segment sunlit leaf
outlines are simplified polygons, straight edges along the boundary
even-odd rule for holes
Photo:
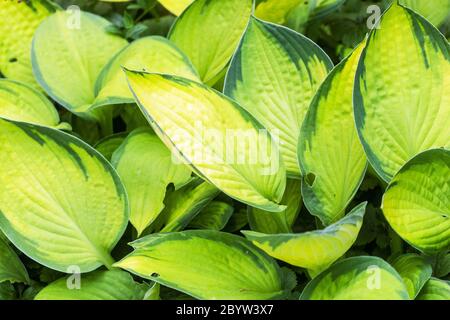
[[[407,288],[409,295],[411,299],[415,299],[415,298],[422,288],[430,278],[432,274],[432,266],[428,263],[424,257],[416,254],[405,254],[398,257],[392,264],[402,278]]]

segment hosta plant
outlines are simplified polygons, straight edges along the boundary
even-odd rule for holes
[[[73,300],[246,299],[255,300],[278,299],[303,300],[345,299],[450,300],[450,88],[449,1],[373,1],[378,11],[354,0],[186,0],[86,1],[46,0],[4,1],[0,7],[0,266],[0,299]]]

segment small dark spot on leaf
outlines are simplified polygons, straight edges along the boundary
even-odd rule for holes
[[[152,277],[156,278],[160,276],[158,273],[152,273],[151,276]]]
[[[18,61],[18,59],[16,58],[13,58],[9,59],[10,64],[11,63],[14,63]]]
[[[316,178],[315,174],[311,173],[308,173],[305,177],[305,181],[308,185],[308,186],[312,187],[314,184]]]

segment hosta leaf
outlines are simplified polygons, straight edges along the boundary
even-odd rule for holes
[[[450,11],[450,0],[436,0],[432,1],[412,0],[400,0],[399,3],[405,6],[410,8],[418,13],[422,15],[429,21],[438,27],[449,17]]]
[[[0,79],[0,117],[6,119],[36,124],[51,127],[71,128],[66,124],[59,124],[60,121],[59,116],[53,104],[41,93],[27,84],[15,81],[4,79]]]
[[[319,18],[339,8],[346,0],[315,0],[316,3],[311,18]]]
[[[419,294],[416,300],[446,300],[446,301],[450,300],[450,282],[434,278],[430,278],[425,285]]]
[[[88,111],[95,98],[94,86],[97,78],[102,69],[112,56],[127,44],[125,40],[107,33],[105,29],[110,25],[108,21],[98,16],[84,12],[61,11],[54,14],[41,23],[33,38],[32,56],[33,71],[38,82],[52,98],[70,111],[82,116],[91,116]]]
[[[336,223],[322,230],[313,231],[297,234],[276,234],[274,235],[259,233],[251,231],[241,231],[245,236],[257,246],[273,257],[291,264],[297,266],[309,269],[311,274],[316,274],[326,268],[342,256],[348,251],[355,241],[361,228],[366,207],[366,203],[362,203],[356,207],[346,216]]]
[[[169,38],[184,52],[185,52],[199,72],[201,78],[205,83],[214,84],[230,60],[247,25],[252,9],[252,0],[198,0],[191,4],[176,21],[170,33]]]
[[[344,60],[331,72],[318,91],[307,113],[301,129],[298,151],[301,170],[303,176],[302,187],[302,193],[305,205],[312,214],[320,218],[324,225],[328,225],[340,219],[344,214],[346,208],[358,189],[364,177],[367,164],[365,155],[354,125],[353,108],[353,89],[355,73],[364,43],[361,43],[357,48],[348,58]]]
[[[157,234],[148,236],[131,243],[135,250],[129,255],[115,265],[144,278],[150,279],[169,287],[181,291],[199,299],[268,299],[280,297],[285,294],[284,281],[282,272],[275,261],[241,237],[216,231],[200,230],[173,233]]]
[[[225,202],[219,201],[211,201],[189,224],[189,226],[193,228],[203,229],[218,230],[222,230],[228,222],[230,218],[234,212],[234,207]]]
[[[15,252],[4,239],[0,238],[0,283],[5,281],[16,282],[29,283],[30,281],[27,271],[19,258]]]
[[[235,211],[229,220],[224,230],[225,231],[231,233],[237,232],[238,231],[248,224],[248,217],[247,210],[245,209],[242,209]]]
[[[76,280],[71,279],[77,275],[61,278],[50,284],[44,288],[36,295],[35,300],[142,300],[146,291],[146,285],[139,284],[134,282],[133,278],[129,273],[119,270],[113,270],[111,271],[96,271],[85,275],[81,275],[79,281],[79,288],[76,287]]]
[[[119,53],[105,66],[96,82],[95,98],[94,107],[98,106],[111,104],[134,103],[134,99],[127,84],[126,77],[122,69],[125,68],[132,70],[171,74],[198,81],[198,75],[188,59],[184,54],[169,41],[164,38],[156,36],[139,39],[126,47]]]
[[[385,193],[383,199],[382,209],[385,217],[394,230],[406,241],[421,251],[432,253],[448,250],[450,246],[450,195],[450,150],[434,149],[419,154],[403,166],[392,180]]]
[[[292,233],[292,227],[300,211],[302,203],[302,199],[300,189],[301,185],[301,181],[296,179],[288,179],[285,192],[282,199],[281,204],[285,205],[286,209],[280,212],[269,212],[256,208],[248,207],[248,217],[250,228],[254,231],[268,234],[285,233]]]
[[[450,116],[450,49],[449,44],[439,31],[423,18],[410,10],[395,4],[382,16],[380,29],[374,29],[369,37],[358,68],[355,85],[354,98],[355,115],[357,128],[370,163],[381,177],[388,183],[394,174],[410,159],[422,151],[435,147],[449,146],[450,127],[447,122]]]
[[[120,146],[126,138],[128,134],[121,133],[117,133],[119,134],[114,134],[106,137],[102,139],[95,144],[95,149],[99,152],[109,161],[111,160],[112,156],[114,153]]]
[[[168,195],[164,201],[165,207],[156,221],[152,229],[162,232],[182,231],[198,214],[207,205],[219,194],[219,190],[215,186],[201,180],[197,179],[184,187]]]
[[[287,16],[291,10],[295,8],[299,5],[310,0],[262,0],[257,4],[255,12],[255,16],[261,19],[275,23],[280,24],[285,24]]]
[[[312,280],[306,287],[302,293],[300,299],[303,300],[407,300],[409,299],[407,290],[401,278],[395,270],[387,263],[383,260],[377,257],[360,256],[346,259],[338,262]]]
[[[56,9],[52,7],[40,0],[31,0],[28,4],[23,1],[2,1],[0,13],[0,71],[5,77],[27,83],[37,87],[32,71],[30,53],[33,34],[40,23]]]
[[[97,268],[102,264],[109,265],[113,262],[109,253],[124,232],[128,219],[128,206],[125,191],[115,171],[100,154],[80,140],[57,130],[4,120],[0,120],[0,186],[0,228],[14,245],[27,255],[41,264],[59,271],[66,272],[68,267],[75,265],[83,272],[88,272]]]
[[[326,54],[310,40],[299,34],[286,28],[264,22],[255,18],[251,18],[249,25],[242,41],[233,59],[226,78],[225,93],[237,101],[265,127],[269,130],[271,134],[280,139],[280,150],[289,175],[299,176],[300,172],[297,158],[297,149],[300,127],[310,103],[316,90],[331,68],[332,63]]]
[[[409,295],[411,299],[415,299],[415,298],[425,284],[431,277],[433,271],[431,265],[427,262],[425,258],[416,254],[405,254],[398,257],[392,264],[402,278],[407,288]]]
[[[17,295],[14,286],[9,282],[4,282],[0,283],[0,301],[5,300],[13,300],[17,298],[16,295]]]
[[[167,186],[172,182],[177,188],[191,179],[191,170],[186,165],[174,163],[171,152],[167,148],[155,134],[150,129],[142,128],[132,132],[114,153],[111,162],[116,169],[124,184],[128,194],[130,205],[130,221],[137,231],[138,235],[155,220],[164,207],[163,201],[166,193]]]
[[[267,133],[257,122],[236,103],[208,87],[179,77],[127,71],[130,86],[141,109],[155,130],[170,149],[177,152],[190,163],[196,172],[230,196],[245,203],[271,211],[279,211],[284,209],[276,203],[281,200],[285,186],[285,170],[275,143]]]
[[[194,1],[192,0],[158,0],[165,8],[175,15],[178,16]]]

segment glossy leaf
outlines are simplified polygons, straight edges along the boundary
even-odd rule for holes
[[[286,262],[290,264],[308,269],[313,276],[325,269],[347,252],[356,240],[362,224],[366,206],[365,202],[356,207],[346,216],[336,223],[322,230],[313,231],[297,234],[264,234],[251,231],[241,231],[245,236],[257,246],[273,257]]]
[[[33,39],[32,54],[32,61],[34,74],[38,82],[53,99],[70,111],[84,117],[93,117],[89,110],[95,98],[94,86],[97,78],[105,64],[110,60],[112,56],[127,44],[125,40],[104,31],[110,24],[107,20],[87,12],[61,11],[52,15],[43,22],[36,31]]]
[[[419,294],[416,300],[443,300],[447,301],[450,300],[450,282],[442,280],[435,278],[430,278],[425,285]]]
[[[298,149],[299,161],[303,177],[302,184],[302,193],[305,205],[312,214],[320,218],[324,225],[328,225],[342,218],[349,203],[357,191],[364,177],[367,164],[365,155],[354,125],[353,108],[353,89],[355,73],[364,43],[362,42],[352,54],[335,67],[318,90],[313,100],[302,125]]]
[[[421,251],[433,253],[450,249],[450,197],[446,196],[450,194],[450,151],[443,149],[433,149],[419,154],[403,166],[392,180],[385,193],[383,199],[382,207],[384,215],[391,226],[403,239]]]
[[[0,283],[7,281],[14,283],[15,282],[29,283],[30,281],[28,273],[23,264],[15,252],[4,239],[0,238]]]
[[[129,255],[119,262],[115,266],[125,269],[137,275],[157,282],[200,299],[268,299],[280,297],[285,295],[283,273],[274,260],[242,238],[235,235],[213,231],[201,230],[157,234],[145,237],[132,243],[135,250]]]
[[[398,170],[410,159],[422,151],[435,147],[449,147],[450,127],[447,122],[450,116],[450,90],[446,90],[450,83],[450,47],[448,42],[436,28],[423,18],[410,10],[395,4],[383,15],[379,29],[374,29],[370,35],[360,61],[356,77],[354,96],[355,117],[358,131],[369,161],[381,178],[389,182]]]
[[[322,273],[310,282],[303,291],[300,298],[302,300],[407,300],[409,299],[407,290],[401,278],[395,270],[387,263],[383,260],[377,257],[360,256],[346,259],[338,262]]]
[[[444,23],[450,14],[450,1],[448,0],[420,1],[422,0],[400,0],[399,3],[413,10],[422,15],[429,21],[438,27]]]
[[[124,184],[128,194],[130,205],[130,221],[137,231],[139,236],[145,228],[149,226],[157,217],[164,207],[163,201],[166,193],[167,186],[172,183],[177,188],[186,183],[191,179],[191,170],[186,165],[174,163],[171,152],[167,148],[155,134],[149,129],[144,128],[133,131],[113,154],[111,162],[116,169]]]
[[[169,37],[190,59],[198,71],[203,82],[213,85],[218,79],[231,58],[247,25],[252,9],[252,0],[198,0],[191,4],[176,21],[171,30]]]
[[[301,124],[315,92],[332,67],[332,63],[326,54],[314,42],[299,34],[286,28],[264,22],[252,17],[242,41],[233,59],[227,75],[224,90],[225,94],[236,100],[280,141],[280,149],[288,174],[292,176],[300,176],[300,171],[297,158],[297,147]]]
[[[281,200],[285,186],[285,171],[275,143],[267,132],[247,113],[236,103],[215,91],[207,87],[183,78],[165,75],[150,74],[127,71],[130,86],[142,111],[146,116],[155,131],[167,145],[172,150],[193,167],[194,171],[206,179],[228,195],[242,202],[271,211],[279,211],[284,208],[277,203]]]
[[[280,212],[269,212],[256,208],[248,207],[248,219],[251,230],[266,234],[287,233],[292,233],[292,227],[301,209],[302,203],[302,199],[300,190],[301,186],[301,181],[296,179],[288,179],[285,192],[282,199],[281,204],[286,206],[286,209]]]
[[[193,80],[199,81],[197,73],[186,56],[173,44],[167,39],[157,36],[141,38],[129,45],[117,54],[103,69],[96,82],[95,89],[96,98],[93,107],[102,105],[128,103],[134,103],[134,99],[127,84],[126,77],[122,68],[126,68],[131,70],[171,74],[187,78]]]
[[[24,83],[5,79],[0,79],[0,117],[6,119],[36,124],[44,126],[53,127],[70,128],[70,125],[66,124],[59,124],[60,121],[59,116],[53,104],[41,93],[32,87]]]
[[[192,0],[158,0],[165,8],[175,15],[178,16],[194,1]]]
[[[222,230],[226,225],[234,212],[234,207],[225,202],[219,201],[212,201],[189,223],[189,227],[201,229],[217,230],[218,231]]]
[[[407,288],[410,298],[414,299],[421,290],[423,286],[427,283],[431,277],[433,271],[431,265],[427,262],[425,258],[416,254],[405,254],[398,257],[392,264],[402,278]]]
[[[55,7],[49,5],[48,2],[39,0],[31,0],[28,4],[23,1],[2,1],[0,13],[0,72],[7,78],[27,83],[38,88],[32,72],[30,54],[33,34],[40,23],[55,10]]]
[[[113,262],[109,253],[124,232],[128,219],[128,205],[125,191],[115,171],[100,154],[77,138],[53,129],[26,124],[0,120],[0,185],[0,228],[14,245],[27,255],[41,264],[59,271],[66,272],[68,267],[76,265],[83,272],[89,272],[104,264],[108,266]]]
[[[78,288],[76,287],[77,283],[73,275],[59,279],[50,284],[39,292],[34,300],[142,300],[145,294],[146,289],[146,285],[139,284],[134,281],[132,276],[128,273],[120,270],[113,270],[111,271],[96,271],[85,275],[81,275]]]

